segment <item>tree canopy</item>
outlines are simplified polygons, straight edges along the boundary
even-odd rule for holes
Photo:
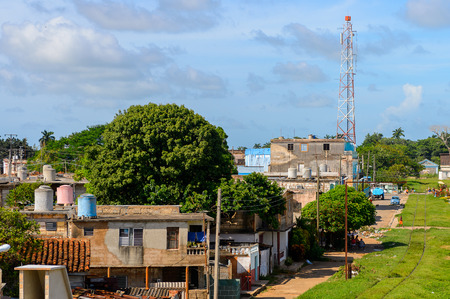
[[[344,231],[345,223],[345,185],[340,185],[329,191],[320,195],[319,200],[319,224],[324,230],[335,233]],[[347,195],[348,203],[348,230],[357,230],[363,226],[375,224],[376,207],[366,198],[364,192],[357,192],[353,187],[348,187]],[[307,204],[302,210],[302,217],[316,222],[316,211],[317,201],[314,201]]]
[[[230,178],[233,167],[232,157],[228,150],[225,132],[219,127],[213,126],[201,116],[184,107],[173,104],[161,105],[151,103],[143,106],[137,105],[117,114],[112,122],[106,125],[103,135],[103,144],[90,147],[85,156],[85,177],[89,180],[88,191],[96,195],[100,203],[135,204],[182,204],[184,210],[195,211],[209,208],[215,200],[213,195],[222,178]]]
[[[23,253],[25,248],[37,248],[40,243],[33,236],[39,233],[39,227],[36,222],[27,220],[25,215],[22,215],[20,212],[0,207],[0,244],[9,244],[11,247],[9,251],[0,254],[0,267],[3,271],[3,278],[6,283],[5,295],[8,295],[18,297],[18,271],[14,271],[14,267],[20,266],[22,262],[25,262],[25,256]]]
[[[222,190],[222,212],[227,213],[240,210],[245,211],[250,215],[257,214],[261,219],[274,228],[278,228],[278,221],[277,216],[285,211],[285,205],[286,201],[282,195],[283,193],[283,188],[279,187],[277,183],[269,180],[262,173],[252,173],[239,180],[235,181],[234,179],[227,180],[223,180],[220,186]]]

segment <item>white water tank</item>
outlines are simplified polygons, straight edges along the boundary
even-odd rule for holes
[[[26,180],[27,176],[27,167],[25,166],[19,166],[18,169],[17,173],[17,177],[18,177],[20,181],[22,181]]]
[[[296,179],[297,177],[297,169],[295,168],[288,168],[288,178],[291,179]]]
[[[303,178],[306,179],[310,179],[311,177],[311,168],[304,168],[303,173]]]
[[[49,165],[44,165],[43,168],[43,173],[44,181],[46,182],[51,181],[55,181],[56,179],[56,170],[51,167],[53,166]]]
[[[41,185],[39,188],[35,189],[35,206],[34,210],[37,211],[53,211],[53,195],[54,193],[50,186],[45,185]]]

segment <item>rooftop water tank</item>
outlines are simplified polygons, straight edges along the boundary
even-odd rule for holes
[[[57,188],[57,204],[60,205],[72,205],[74,202],[73,188],[69,185],[63,185]]]
[[[96,198],[94,195],[90,194],[82,194],[78,199],[78,217],[85,217],[90,218],[95,217],[97,216],[96,209]]]
[[[310,179],[311,177],[311,168],[304,168],[303,173],[303,178],[306,179]]]
[[[25,166],[19,166],[18,169],[17,173],[17,177],[22,181],[26,180],[27,176],[27,167]]]
[[[296,179],[297,177],[297,169],[295,168],[288,168],[288,178],[291,179]]]
[[[43,168],[43,173],[44,181],[48,182],[49,181],[55,181],[56,179],[56,170],[51,167],[53,166],[49,165],[44,165]]]
[[[50,186],[45,185],[41,185],[39,188],[35,189],[35,206],[34,210],[37,211],[52,211],[53,209],[53,195],[54,193]]]

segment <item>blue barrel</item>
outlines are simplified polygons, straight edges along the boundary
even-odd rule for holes
[[[95,217],[97,216],[96,209],[96,198],[94,195],[90,194],[82,194],[78,199],[78,217],[83,217],[81,216],[88,217]]]

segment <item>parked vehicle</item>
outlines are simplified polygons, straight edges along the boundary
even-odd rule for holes
[[[399,205],[400,203],[400,198],[397,196],[392,196],[390,204],[393,205]]]
[[[384,200],[384,189],[380,188],[375,188],[372,190],[372,194],[373,198],[377,199],[381,199]]]

